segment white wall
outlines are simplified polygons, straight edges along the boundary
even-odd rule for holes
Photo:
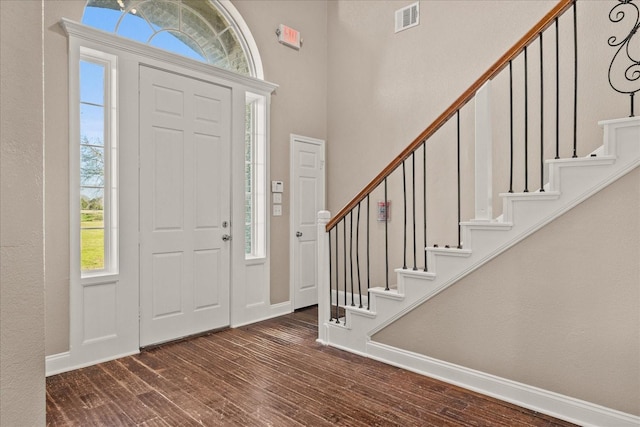
[[[0,178],[1,182],[0,205],[0,426],[45,425],[44,336],[43,183],[43,134],[42,3],[37,1],[1,1],[0,6],[0,97],[1,137]]]

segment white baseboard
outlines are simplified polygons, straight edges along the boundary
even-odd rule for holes
[[[139,350],[136,350],[103,358],[79,363],[72,358],[71,352],[65,352],[48,356],[45,357],[45,376],[50,376],[90,366],[101,363],[136,354],[139,354]],[[238,327],[287,314],[291,313],[292,307],[290,300],[286,302],[270,305],[265,310],[261,312],[261,316],[251,319],[247,319],[241,323],[232,325],[232,327]]]
[[[274,304],[269,305],[265,310],[261,310],[259,315],[248,318],[243,319],[237,323],[232,324],[231,327],[234,328],[239,327],[258,322],[281,316],[292,312],[292,305],[291,301],[285,301],[285,302]]]
[[[73,360],[70,352],[66,352],[48,356],[45,357],[45,373],[46,377],[90,366],[101,363],[136,354],[139,354],[139,350],[136,351],[128,352],[111,356],[101,359],[78,363]]]
[[[506,379],[432,358],[423,355],[393,347],[380,343],[369,341],[367,345],[367,357],[414,372],[477,392],[564,420],[584,426],[599,426],[636,427],[640,426],[640,417],[618,411],[588,402]]]

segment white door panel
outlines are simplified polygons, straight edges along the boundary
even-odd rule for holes
[[[222,240],[223,232],[222,223],[230,219],[230,90],[216,85],[155,69],[142,66],[140,70],[140,263],[141,303],[140,346],[158,343],[229,325],[229,291],[230,243]]]
[[[318,304],[317,274],[317,212],[324,209],[324,142],[308,138],[292,136],[292,161],[292,228],[291,232],[293,237],[292,248],[292,278],[293,304],[295,309]]]

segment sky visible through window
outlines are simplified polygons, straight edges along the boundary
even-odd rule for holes
[[[145,19],[130,13],[123,18],[117,33],[118,35],[138,41],[147,44],[194,59],[206,62],[205,58],[199,53],[195,51],[176,37],[169,31],[161,31],[163,29],[156,26],[152,26]],[[109,32],[113,32],[122,14],[121,10],[96,7],[86,7],[82,22],[89,26]],[[160,31],[151,41],[148,40],[156,31]]]

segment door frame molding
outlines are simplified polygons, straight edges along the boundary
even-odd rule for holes
[[[296,142],[306,143],[321,146],[324,163],[321,169],[322,173],[323,192],[322,203],[320,210],[324,210],[326,206],[326,141],[320,139],[294,134],[290,134],[290,154],[289,183],[290,187],[289,214],[289,267],[290,294],[291,312],[295,311],[295,303],[294,299],[295,291],[295,265],[293,261],[295,254],[295,244],[296,240],[294,219],[295,195],[293,189],[294,175],[293,177],[294,167],[294,147]]]

